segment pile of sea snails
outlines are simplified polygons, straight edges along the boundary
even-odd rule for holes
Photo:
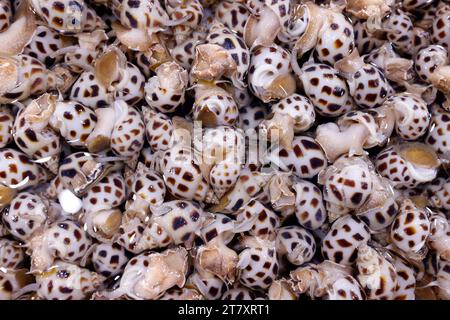
[[[449,0],[341,0],[323,1],[265,0],[0,0],[0,299],[80,299],[103,300],[202,299],[233,300],[256,299],[403,300],[450,299],[450,6]]]

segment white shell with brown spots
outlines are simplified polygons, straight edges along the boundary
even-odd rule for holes
[[[99,243],[101,244],[96,245],[91,258],[93,266],[96,272],[101,275],[105,277],[112,277],[122,273],[129,259],[128,258],[125,249],[117,244]]]
[[[60,164],[58,175],[62,184],[62,186],[74,192],[78,195],[82,195],[92,186],[107,173],[107,168],[109,168],[109,164],[98,161],[99,157],[100,156],[81,151],[72,153],[63,159]],[[86,170],[85,166],[88,164],[91,165],[95,165],[93,169]]]
[[[310,182],[305,180],[298,180],[293,184],[292,188],[295,192],[296,197],[295,206],[295,214],[300,225],[307,229],[313,230],[317,229],[323,225],[327,217],[323,199],[321,190],[317,186]]]
[[[84,212],[98,212],[98,211],[111,209],[120,206],[125,200],[125,182],[123,176],[119,172],[115,172],[106,176],[102,179],[94,186],[88,190],[86,194],[83,195],[83,208]]]
[[[20,243],[12,240],[4,239],[0,239],[0,267],[7,270],[12,269],[17,269],[23,264],[25,256],[24,252],[20,245]]]
[[[203,201],[208,203],[214,200],[213,192],[204,176],[203,175],[198,164],[195,160],[191,150],[183,146],[178,146],[178,145],[166,151],[161,161],[161,166],[163,171],[163,175],[167,190],[177,198],[192,200]]]
[[[22,152],[10,148],[0,149],[0,181],[3,185],[12,187],[18,190],[22,190],[26,188],[40,184],[48,180],[49,176],[47,171],[40,165],[30,159]]]
[[[203,7],[198,0],[191,0],[180,2],[177,1],[173,2],[170,0],[165,0],[165,8],[167,12],[172,20],[179,20],[187,17],[187,20],[172,27],[172,31],[174,35],[177,42],[180,42],[189,37],[192,32],[200,25],[203,15]]]
[[[88,32],[93,30],[101,25],[95,11],[87,5],[85,1],[81,0],[71,1],[73,0],[32,0],[30,3],[36,14],[50,27],[63,34],[73,34],[81,32]]]
[[[302,264],[310,261],[313,257],[316,251],[316,244],[314,239],[312,235],[306,230],[300,227],[296,226],[288,226],[277,229],[277,234],[276,241],[277,251],[278,255],[282,256],[286,256],[288,261],[295,265],[302,265]]]
[[[7,30],[12,22],[12,17],[11,2],[9,1],[2,1],[0,5],[0,32]]]
[[[152,234],[155,240],[163,246],[172,243],[179,246],[181,244],[188,248],[192,247],[193,243],[203,224],[205,219],[203,211],[197,203],[180,200],[175,200],[166,203],[152,210],[151,225],[151,234],[153,230],[156,232]],[[159,242],[162,232],[163,231],[169,236],[170,240],[163,239]]]
[[[76,265],[61,261],[56,261],[50,270],[36,275],[36,282],[38,286],[37,293],[39,297],[49,300],[81,300],[89,298],[90,295],[99,289],[102,285],[103,278],[96,273],[80,267]]]
[[[277,259],[277,255],[275,243],[257,238],[252,238],[250,243],[239,255],[239,261],[237,267],[238,268],[239,280],[241,284],[251,289],[267,289],[278,275],[279,265]]]
[[[111,148],[114,153],[120,156],[131,157],[137,157],[144,144],[145,126],[141,115],[135,108],[130,106],[125,102],[120,100],[115,102],[114,106],[116,114],[116,120],[111,135]]]
[[[215,18],[222,23],[232,31],[236,33],[239,37],[243,38],[244,31],[245,25],[247,21],[250,16],[250,13],[245,4],[235,1],[226,0],[218,3],[215,9]]]
[[[414,64],[415,70],[420,79],[430,84],[433,74],[438,67],[449,64],[448,50],[443,47],[439,45],[431,45],[422,49],[415,55],[414,60]]]
[[[70,100],[73,100],[93,109],[101,107],[105,107],[111,102],[111,98],[105,87],[97,80],[92,72],[84,71],[78,78],[73,85],[70,94]]]
[[[260,202],[256,200],[251,200],[251,201],[234,213],[237,219],[235,227],[235,232],[247,232],[251,235],[259,238],[273,240],[276,235],[276,230],[280,225],[280,220],[276,214],[271,210],[267,208]]]
[[[49,90],[56,89],[58,82],[54,73],[48,70],[39,60],[25,54],[21,54],[16,56],[1,59],[3,63],[7,63],[13,65],[17,70],[17,72],[14,84],[9,83],[8,86],[9,89],[4,91],[0,94],[0,104],[8,103],[18,101],[22,101],[32,96],[41,94]]]
[[[391,92],[392,88],[391,87],[381,70],[375,66],[370,64],[364,64],[362,68],[355,72],[349,82],[348,80],[350,92],[355,102],[362,108],[374,108],[382,104]]]
[[[218,300],[226,289],[226,285],[223,280],[213,275],[207,273],[203,275],[196,271],[190,275],[190,276],[187,280],[187,285],[192,286],[198,290],[206,299],[211,300]]]
[[[349,54],[354,48],[354,33],[352,24],[349,21],[342,13],[334,12],[331,12],[329,19],[324,18],[326,22],[325,23],[320,30],[318,40],[315,49],[315,51],[320,61],[332,65]]]
[[[192,117],[194,121],[202,121],[202,125],[206,127],[227,126],[231,126],[238,122],[239,118],[239,110],[233,96],[225,90],[219,87],[215,86],[210,90],[206,89],[196,97],[193,107]]]
[[[127,61],[122,70],[123,74],[121,78],[119,83],[114,85],[114,100],[123,100],[131,106],[135,105],[144,98],[144,91],[145,79],[138,67],[133,64]]]
[[[393,222],[391,228],[391,238],[393,242],[398,248],[407,253],[415,253],[423,248],[430,233],[430,223],[427,215],[424,209],[418,209],[410,200],[404,200],[400,206],[399,213]]]
[[[450,152],[450,140],[449,142],[450,134],[450,112],[446,111],[438,105],[434,105],[432,109],[431,124],[430,129],[426,138],[426,144],[433,148],[438,154],[445,154]]]
[[[368,299],[373,300],[391,300],[395,297],[398,281],[396,271],[392,263],[391,263],[383,256],[374,249],[366,245],[362,245],[358,250],[358,257],[356,262],[358,273],[357,278],[364,289]]]
[[[431,39],[434,44],[442,45],[448,50],[450,50],[450,8],[445,9],[440,11],[434,20],[431,31]]]
[[[218,45],[225,49],[228,52],[235,63],[237,68],[236,71],[236,75],[232,77],[233,84],[237,87],[245,87],[245,77],[249,68],[250,60],[250,54],[249,50],[242,39],[234,34],[231,30],[221,23],[216,20],[210,27],[210,32],[206,39],[209,44],[213,44]]]
[[[335,161],[333,165],[327,168],[323,173],[324,180],[319,181],[324,185],[323,193],[326,206],[328,210],[341,207],[347,209],[356,209],[362,206],[371,194],[373,189],[373,177],[368,164],[364,158],[342,156]]]
[[[272,105],[271,109],[272,113],[279,113],[288,115],[294,119],[294,132],[298,133],[306,131],[314,124],[316,118],[315,113],[314,107],[309,99],[299,94],[295,93],[294,94],[281,100],[276,103]]]
[[[364,291],[361,286],[356,279],[349,275],[338,279],[332,284],[331,289],[328,290],[327,299],[330,300],[366,300],[366,295]]]
[[[135,1],[114,0],[109,4],[114,14],[120,21],[123,26],[129,29],[149,30],[149,32],[154,32],[158,31],[166,26],[170,20],[168,15],[159,1],[152,0],[148,1],[139,0]]]
[[[339,264],[350,265],[356,261],[357,255],[357,248],[367,243],[370,238],[370,233],[368,228],[358,217],[351,215],[345,215],[334,222],[331,228],[325,237],[322,242],[322,248],[321,248],[324,259],[333,261]]]
[[[51,106],[53,103],[50,96],[47,96],[48,105],[51,105],[46,109],[47,106],[42,107],[43,112],[35,112],[36,108],[41,108],[41,103],[36,100],[25,106],[16,116],[13,128],[13,133],[14,139],[18,147],[25,153],[32,158],[40,161],[43,165],[47,167],[55,174],[58,169],[58,165],[61,149],[61,142],[60,137],[49,125],[50,116],[49,112],[53,110]],[[47,103],[43,102],[44,106]]]
[[[137,198],[144,201],[150,205],[157,206],[162,205],[166,194],[166,187],[163,180],[158,173],[142,165],[138,165],[138,166],[131,185],[131,197],[135,202]]]
[[[382,29],[386,31],[386,35],[388,40],[393,43],[396,49],[403,53],[410,53],[414,49],[413,42],[414,35],[413,31],[414,27],[413,23],[411,19],[405,12],[398,8],[397,8],[384,18],[382,22]]]
[[[396,113],[396,123],[395,121],[397,135],[406,140],[417,140],[427,132],[430,122],[431,117],[426,103],[422,98],[416,95],[405,93],[400,93],[389,97],[385,102],[385,105],[393,107]]]
[[[149,144],[152,151],[154,152],[167,150],[170,146],[171,139],[174,129],[173,124],[171,118],[161,112],[157,112],[148,108],[143,108],[143,116],[146,127],[145,132],[147,141]]]
[[[416,280],[415,270],[411,267],[407,261],[397,256],[393,256],[393,261],[392,263],[394,267],[397,274],[397,286],[394,299],[397,300],[415,300]]]
[[[46,203],[42,198],[37,195],[27,192],[21,192],[14,198],[9,207],[4,210],[2,216],[3,224],[14,237],[22,241],[26,241],[38,230],[43,226],[47,220],[48,210]]]
[[[429,192],[431,196],[430,197],[430,201],[432,206],[436,208],[448,210],[450,210],[450,179],[444,180],[443,178],[443,181],[437,186],[431,190]]]
[[[37,59],[44,64],[49,67],[62,60],[62,56],[56,56],[55,58],[54,54],[65,46],[64,40],[59,33],[46,26],[42,25],[36,28],[35,34],[28,45],[24,49],[23,53],[28,55]]]
[[[61,222],[56,222],[50,225],[40,233],[35,234],[30,240],[29,245],[29,252],[31,259],[32,270],[43,272],[49,269],[52,265],[55,259],[60,259],[66,262],[79,264],[87,252],[92,243],[83,228],[73,221],[66,220]]]
[[[250,65],[248,71],[248,84],[253,94],[265,103],[275,100],[271,96],[267,96],[267,92],[266,92],[271,85],[277,78],[277,77],[289,74],[291,71],[290,55],[286,50],[275,44],[268,47],[258,46],[252,50]]]
[[[317,112],[322,115],[325,116],[333,117],[341,115],[353,109],[353,104],[345,81],[334,68],[324,64],[307,63],[303,65],[301,74],[299,76],[306,94],[313,104]]]
[[[385,42],[383,38],[383,33],[380,33],[380,37],[378,38],[376,33],[369,33],[366,29],[366,25],[365,21],[355,18],[353,21],[354,39],[356,47],[361,55],[366,54],[377,48],[381,47]]]
[[[243,287],[237,286],[227,290],[222,296],[221,300],[234,300],[232,301],[239,300],[237,301],[244,300],[255,300],[255,296],[253,291],[250,290],[245,287]]]
[[[295,136],[292,142],[292,150],[288,150],[280,146],[273,151],[272,157],[278,156],[280,158],[274,163],[278,165],[282,171],[292,171],[293,174],[301,178],[312,178],[317,175],[320,171],[326,167],[327,161],[324,152],[318,143],[312,138],[308,136]]]
[[[6,106],[1,106],[0,109],[0,148],[4,148],[5,147],[13,141],[12,128],[13,128],[14,118],[12,112],[10,108]]]
[[[376,171],[382,176],[390,180],[393,186],[400,189],[405,188],[413,188],[418,186],[419,184],[431,181],[437,176],[437,168],[429,168],[417,166],[413,163],[402,157],[397,146],[386,148],[380,152],[375,160]]]
[[[74,101],[61,101],[56,103],[55,111],[52,115],[49,122],[50,126],[55,130],[65,139],[67,143],[73,147],[80,148],[84,147],[89,134],[93,131],[97,121],[97,116],[93,110]]]
[[[268,113],[267,109],[264,105],[257,103],[252,103],[239,110],[239,127],[243,129],[244,131],[250,129],[254,129],[264,120]]]

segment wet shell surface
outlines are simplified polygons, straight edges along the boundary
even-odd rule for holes
[[[450,300],[450,54],[450,0],[353,0],[339,1],[245,0],[0,0],[0,300],[299,300]],[[254,313],[254,306],[239,313]]]

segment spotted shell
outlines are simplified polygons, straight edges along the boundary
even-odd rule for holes
[[[194,200],[210,202],[216,201],[213,192],[204,176],[203,175],[199,166],[193,158],[191,151],[182,146],[167,150],[164,154],[161,165],[163,171],[163,175],[167,190],[176,197],[189,200]]]
[[[132,299],[139,300],[147,299],[145,300],[156,299],[167,291],[166,290],[175,286],[183,287],[185,283],[185,275],[187,271],[187,251],[183,248],[179,247],[174,249],[168,249],[160,253],[148,251],[136,256],[129,261],[126,266],[123,274],[120,280],[119,287],[107,295],[115,297],[120,296],[126,296]]]
[[[33,234],[43,227],[48,217],[48,208],[46,203],[40,196],[27,192],[21,192],[14,198],[9,207],[4,210],[2,217],[3,224],[14,237],[20,240],[25,241],[29,240]]]
[[[326,167],[327,161],[324,152],[318,143],[312,138],[308,136],[295,136],[292,142],[292,150],[288,150],[285,148],[279,147],[275,149],[270,157],[274,157],[278,156],[280,160],[273,159],[274,163],[278,165],[282,171],[292,171],[297,176],[301,178],[311,178],[317,175],[320,171]]]
[[[24,251],[20,246],[19,242],[14,241],[6,239],[0,239],[0,252],[1,256],[0,263],[0,267],[7,270],[12,269],[17,269],[23,264],[25,256]]]
[[[175,62],[166,62],[157,67],[155,71],[157,74],[149,79],[145,86],[145,90],[146,94],[145,98],[150,107],[155,108],[158,112],[169,113],[174,112],[179,106],[185,102],[185,91],[188,81],[188,76],[186,71]]]
[[[96,79],[94,74],[89,71],[84,71],[78,78],[73,85],[70,94],[70,100],[74,100],[90,108],[94,109],[107,106],[111,101],[111,99],[108,93],[106,88]]]
[[[206,85],[203,87],[197,87],[196,92],[196,97],[193,108],[193,119],[197,121],[202,121],[202,125],[206,127],[214,127],[224,125],[232,126],[238,121],[239,113],[237,105],[232,95],[225,90],[217,86]]]
[[[245,5],[236,1],[221,1],[215,8],[215,18],[222,23],[232,31],[236,33],[239,37],[243,37],[245,25],[250,15],[249,11]]]
[[[390,180],[394,187],[399,188],[410,188],[415,187],[422,183],[428,182],[434,179],[436,176],[439,163],[434,152],[431,148],[421,144],[405,144],[407,145],[393,146],[386,148],[379,153],[375,161],[375,164],[377,172]]]
[[[251,289],[259,289],[257,288],[265,289],[269,287],[277,275],[278,273],[279,265],[277,259],[277,254],[275,244],[266,240],[255,238],[249,238],[247,248],[242,251],[239,255],[239,260],[237,268],[240,269],[239,276],[239,280],[241,284]]]
[[[135,108],[131,107],[125,102],[120,100],[115,102],[116,119],[111,135],[111,148],[114,153],[121,156],[130,157],[137,156],[142,148],[144,143],[144,128],[145,130],[144,122],[140,113]]]
[[[370,238],[369,228],[358,218],[355,216],[349,215],[345,215],[334,222],[330,230],[322,241],[322,253],[324,258],[343,265],[351,265],[356,261],[358,248],[366,243]]]
[[[59,261],[55,261],[50,270],[36,275],[36,283],[38,286],[37,293],[39,297],[49,300],[80,300],[87,299],[90,295],[101,287],[103,278],[96,273],[67,262]]]
[[[295,192],[296,197],[295,204],[296,202],[295,214],[300,225],[307,229],[315,230],[323,225],[326,219],[326,212],[321,190],[317,186],[310,182],[305,180],[298,180],[293,184],[292,188]]]
[[[16,101],[22,101],[33,95],[38,95],[55,88],[61,84],[60,81],[53,72],[49,71],[39,60],[28,55],[22,54],[12,57],[4,57],[0,60],[6,69],[2,73],[9,83],[2,91],[0,95],[0,103],[8,103]]]
[[[237,36],[229,29],[224,25],[218,21],[213,23],[210,27],[210,32],[207,37],[206,41],[211,44],[215,44],[220,46],[229,52],[236,65],[236,79],[232,78],[234,84],[239,87],[246,87],[244,80],[248,70],[250,61],[250,53],[247,47],[241,38]]]
[[[387,300],[395,298],[398,281],[397,273],[393,265],[384,257],[374,249],[366,245],[362,245],[358,250],[356,263],[358,270],[358,279],[365,291],[368,299],[375,300]]]
[[[234,300],[232,301],[241,300],[255,300],[255,295],[253,291],[248,289],[244,287],[234,287],[224,292],[221,299],[224,300]]]
[[[84,147],[89,134],[93,131],[97,122],[97,116],[93,110],[79,103],[72,101],[61,101],[56,103],[55,111],[50,118],[49,125],[55,130],[64,138],[69,145],[79,148]]]
[[[91,241],[86,234],[86,232],[79,225],[72,221],[66,220],[67,221],[53,223],[40,233],[35,234],[30,240],[29,247],[29,253],[31,256],[31,270],[41,272],[48,270],[52,265],[55,259],[60,259],[67,262],[74,263],[79,263],[84,256],[91,245]]]
[[[442,45],[448,50],[450,50],[450,35],[449,31],[450,27],[450,11],[449,9],[443,10],[436,16],[432,25],[431,34],[431,39],[434,44]]]
[[[426,133],[430,123],[430,114],[426,102],[418,96],[406,93],[399,93],[401,94],[396,94],[390,97],[385,101],[385,105],[393,107],[396,113],[396,133],[402,138],[406,140],[416,140]]]
[[[316,249],[316,244],[314,239],[312,235],[306,230],[300,227],[294,226],[287,226],[278,229],[276,239],[277,253],[282,256],[286,256],[286,257],[292,264],[297,265],[302,265],[302,264],[310,261],[313,257],[315,253]]]
[[[333,12],[322,27],[320,31],[315,49],[316,54],[321,62],[328,63],[332,65],[336,62],[349,54],[353,49],[355,45],[354,43],[353,26],[343,14]]]
[[[162,240],[161,243],[167,244],[165,240],[166,239],[159,239],[164,232],[170,237],[170,243],[178,245],[182,244],[189,248],[191,247],[204,222],[204,215],[203,211],[196,203],[180,200],[176,200],[167,202],[156,209],[153,209],[153,214],[151,218],[151,229],[156,230],[156,234],[154,234],[156,241]]]
[[[367,108],[373,108],[382,104],[388,96],[388,95],[392,90],[386,78],[381,70],[375,66],[370,64],[364,64],[364,66],[353,74],[353,77],[348,81],[350,93],[354,100],[360,107]]]
[[[276,234],[276,230],[280,225],[280,220],[276,214],[271,210],[267,208],[260,202],[256,200],[252,200],[235,213],[237,219],[235,229],[236,232],[242,232],[247,231],[251,235],[263,239],[273,240]]]
[[[353,27],[354,35],[355,46],[361,54],[365,54],[370,52],[376,48],[381,47],[385,41],[382,37],[382,32],[376,32],[372,33],[367,31],[365,21],[358,19],[354,19]]]
[[[339,116],[351,110],[353,106],[345,80],[341,77],[335,69],[325,64],[306,63],[302,68],[299,76],[305,92],[308,97],[314,105],[316,112],[324,116]]]
[[[432,109],[431,123],[430,130],[429,129],[425,142],[431,147],[439,154],[444,154],[450,151],[450,145],[447,139],[450,133],[448,124],[450,124],[450,113],[441,108],[436,104]]]
[[[103,210],[111,209],[120,206],[125,200],[125,183],[122,174],[115,172],[104,177],[94,186],[88,190],[86,194],[83,195],[83,210],[86,212],[97,212]]]
[[[5,147],[13,141],[12,129],[13,129],[14,118],[10,108],[6,107],[7,106],[4,106],[0,107],[0,148],[4,148]]]
[[[153,152],[162,151],[166,151],[170,146],[171,139],[174,128],[171,118],[164,114],[150,109],[151,108],[144,108],[143,111],[143,117],[145,124],[145,131],[146,137],[151,149]]]
[[[366,295],[364,291],[359,283],[356,279],[349,275],[347,275],[336,280],[333,284],[331,288],[328,292],[327,297],[328,300],[366,300]]]
[[[28,45],[24,49],[23,53],[37,59],[42,63],[49,67],[62,60],[62,58],[54,56],[57,51],[63,48],[66,44],[64,40],[59,33],[50,28],[46,26],[42,25],[43,26],[37,26],[34,37],[33,37]]]
[[[92,9],[82,0],[71,1],[67,0],[58,1],[54,0],[31,0],[31,6],[39,17],[50,27],[62,33],[72,34],[85,31],[86,32],[92,31],[97,27],[101,26],[100,21],[93,9]]]
[[[252,50],[250,65],[248,71],[248,83],[253,94],[265,103],[283,98],[292,94],[295,90],[295,84],[291,74],[291,66],[288,52],[282,48],[274,44],[268,47],[259,46]]]
[[[23,153],[9,148],[0,149],[0,182],[5,186],[12,187],[18,190],[22,190],[31,186],[35,186],[44,182],[49,178],[48,172],[40,165],[34,162]]]
[[[373,177],[368,163],[363,158],[355,157],[348,157],[344,156],[337,159],[332,166],[328,167],[321,175],[320,183],[324,185],[323,193],[327,209],[334,213],[338,213],[341,209],[345,211],[350,209],[356,209],[362,206],[366,201],[372,192],[373,188]]]
[[[117,244],[110,244],[103,243],[96,245],[91,258],[95,271],[99,274],[105,277],[112,277],[122,273],[128,261],[129,260],[123,247],[122,247]]]
[[[309,99],[296,93],[292,95],[283,99],[272,105],[271,109],[272,113],[279,113],[288,115],[294,119],[294,132],[298,133],[306,131],[314,124],[315,120],[315,111],[313,105]]]
[[[55,102],[52,96],[45,94],[24,107],[16,117],[13,128],[13,134],[15,142],[22,151],[32,158],[38,160],[52,172],[56,173],[58,169],[58,165],[61,149],[61,143],[59,135],[49,126],[49,122],[51,115],[55,109]]]
[[[424,247],[428,236],[430,232],[430,223],[425,211],[416,207],[411,201],[405,199],[400,206],[399,213],[395,219],[391,227],[391,238],[394,244],[403,251],[407,253],[415,253]]]

